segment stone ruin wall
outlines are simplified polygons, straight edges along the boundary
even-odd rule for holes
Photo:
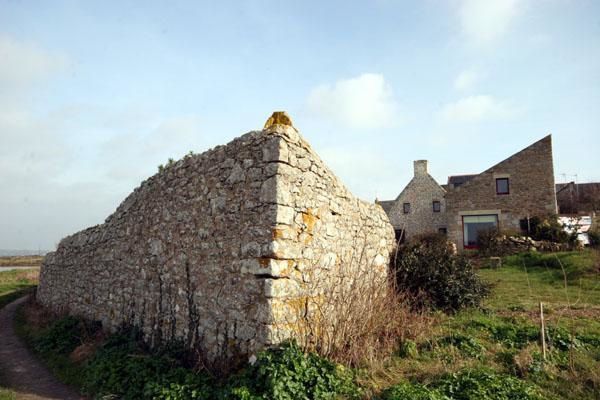
[[[382,208],[356,199],[328,169],[293,127],[277,125],[275,129],[252,132],[202,154],[185,157],[142,183],[103,224],[89,228],[63,239],[55,252],[47,255],[42,268],[37,297],[41,303],[57,311],[102,321],[104,327],[113,330],[124,324],[139,326],[150,344],[179,338],[190,348],[199,349],[207,360],[228,359],[240,354],[247,355],[293,334],[293,327],[282,328],[290,321],[290,305],[300,296],[306,295],[308,277],[314,269],[339,267],[351,274],[367,269],[384,278],[394,239],[393,230]],[[319,277],[321,284],[327,287],[327,275]]]

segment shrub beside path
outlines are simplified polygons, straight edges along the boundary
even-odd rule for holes
[[[59,382],[28,350],[15,333],[13,323],[17,307],[27,300],[29,296],[24,296],[0,309],[0,373],[3,385],[8,388],[17,392],[17,399],[30,400],[38,400],[53,399],[70,400],[85,399],[69,387]]]

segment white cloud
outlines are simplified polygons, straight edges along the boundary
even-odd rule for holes
[[[509,118],[515,115],[517,110],[506,102],[498,100],[492,96],[486,95],[464,97],[456,102],[447,104],[442,108],[441,113],[442,117],[448,121],[461,122],[474,122],[491,119],[494,120]]]
[[[190,151],[197,152],[205,147],[205,139],[201,133],[201,122],[198,117],[190,115],[172,117],[163,119],[152,127],[148,126],[134,132],[121,132],[107,140],[101,147],[100,152],[103,159],[108,160],[106,171],[107,177],[130,187],[150,175],[156,173],[157,165],[166,163],[169,158],[179,159]],[[133,164],[137,168],[132,168]]]
[[[461,72],[457,77],[454,82],[454,87],[458,90],[464,91],[472,88],[483,79],[483,74],[479,70],[475,69],[468,69]]]
[[[472,41],[478,44],[483,44],[491,42],[503,35],[507,31],[514,19],[519,13],[523,0],[462,0],[459,12],[460,21],[463,33]]]
[[[5,90],[8,88],[26,86],[38,81],[46,79],[56,72],[63,70],[68,66],[68,61],[67,57],[61,54],[49,52],[40,48],[33,44],[17,40],[5,35],[0,35],[0,90]]]
[[[308,105],[311,112],[349,127],[361,129],[392,127],[401,121],[399,107],[393,96],[392,90],[381,74],[366,73],[356,77],[337,81],[334,85],[328,84],[318,86],[311,91],[308,97]]]

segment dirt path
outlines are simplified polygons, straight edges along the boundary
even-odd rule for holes
[[[0,312],[0,372],[4,386],[17,392],[17,399],[30,400],[58,399],[65,400],[84,399],[70,388],[61,383],[31,354],[17,337],[13,328],[13,321],[16,308],[28,299],[27,295],[5,306]]]

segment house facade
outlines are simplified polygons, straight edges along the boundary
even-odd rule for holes
[[[415,176],[394,202],[383,202],[391,222],[395,229],[404,229],[407,239],[417,233],[434,232],[447,232],[449,239],[456,244],[459,249],[476,247],[479,233],[490,228],[496,228],[506,231],[520,231],[520,220],[535,216],[541,217],[558,213],[554,179],[551,136],[549,135],[479,174],[473,175],[450,176],[446,185],[442,188],[427,172],[426,161],[424,178],[417,179],[417,165],[423,165],[423,161],[415,161]],[[441,194],[440,213],[432,216],[425,212],[426,204]],[[403,213],[406,202],[412,204],[408,214]]]
[[[414,176],[394,201],[380,202],[395,229],[397,240],[434,231],[446,232],[446,219],[445,214],[446,208],[444,196],[446,192],[428,172],[428,160],[417,160],[413,162]]]
[[[489,228],[496,227],[504,231],[520,231],[520,220],[530,217],[557,214],[557,208],[554,178],[551,135],[542,139],[468,180],[457,187],[449,188],[446,194],[448,232],[449,238],[460,248],[476,247],[478,232]]]

